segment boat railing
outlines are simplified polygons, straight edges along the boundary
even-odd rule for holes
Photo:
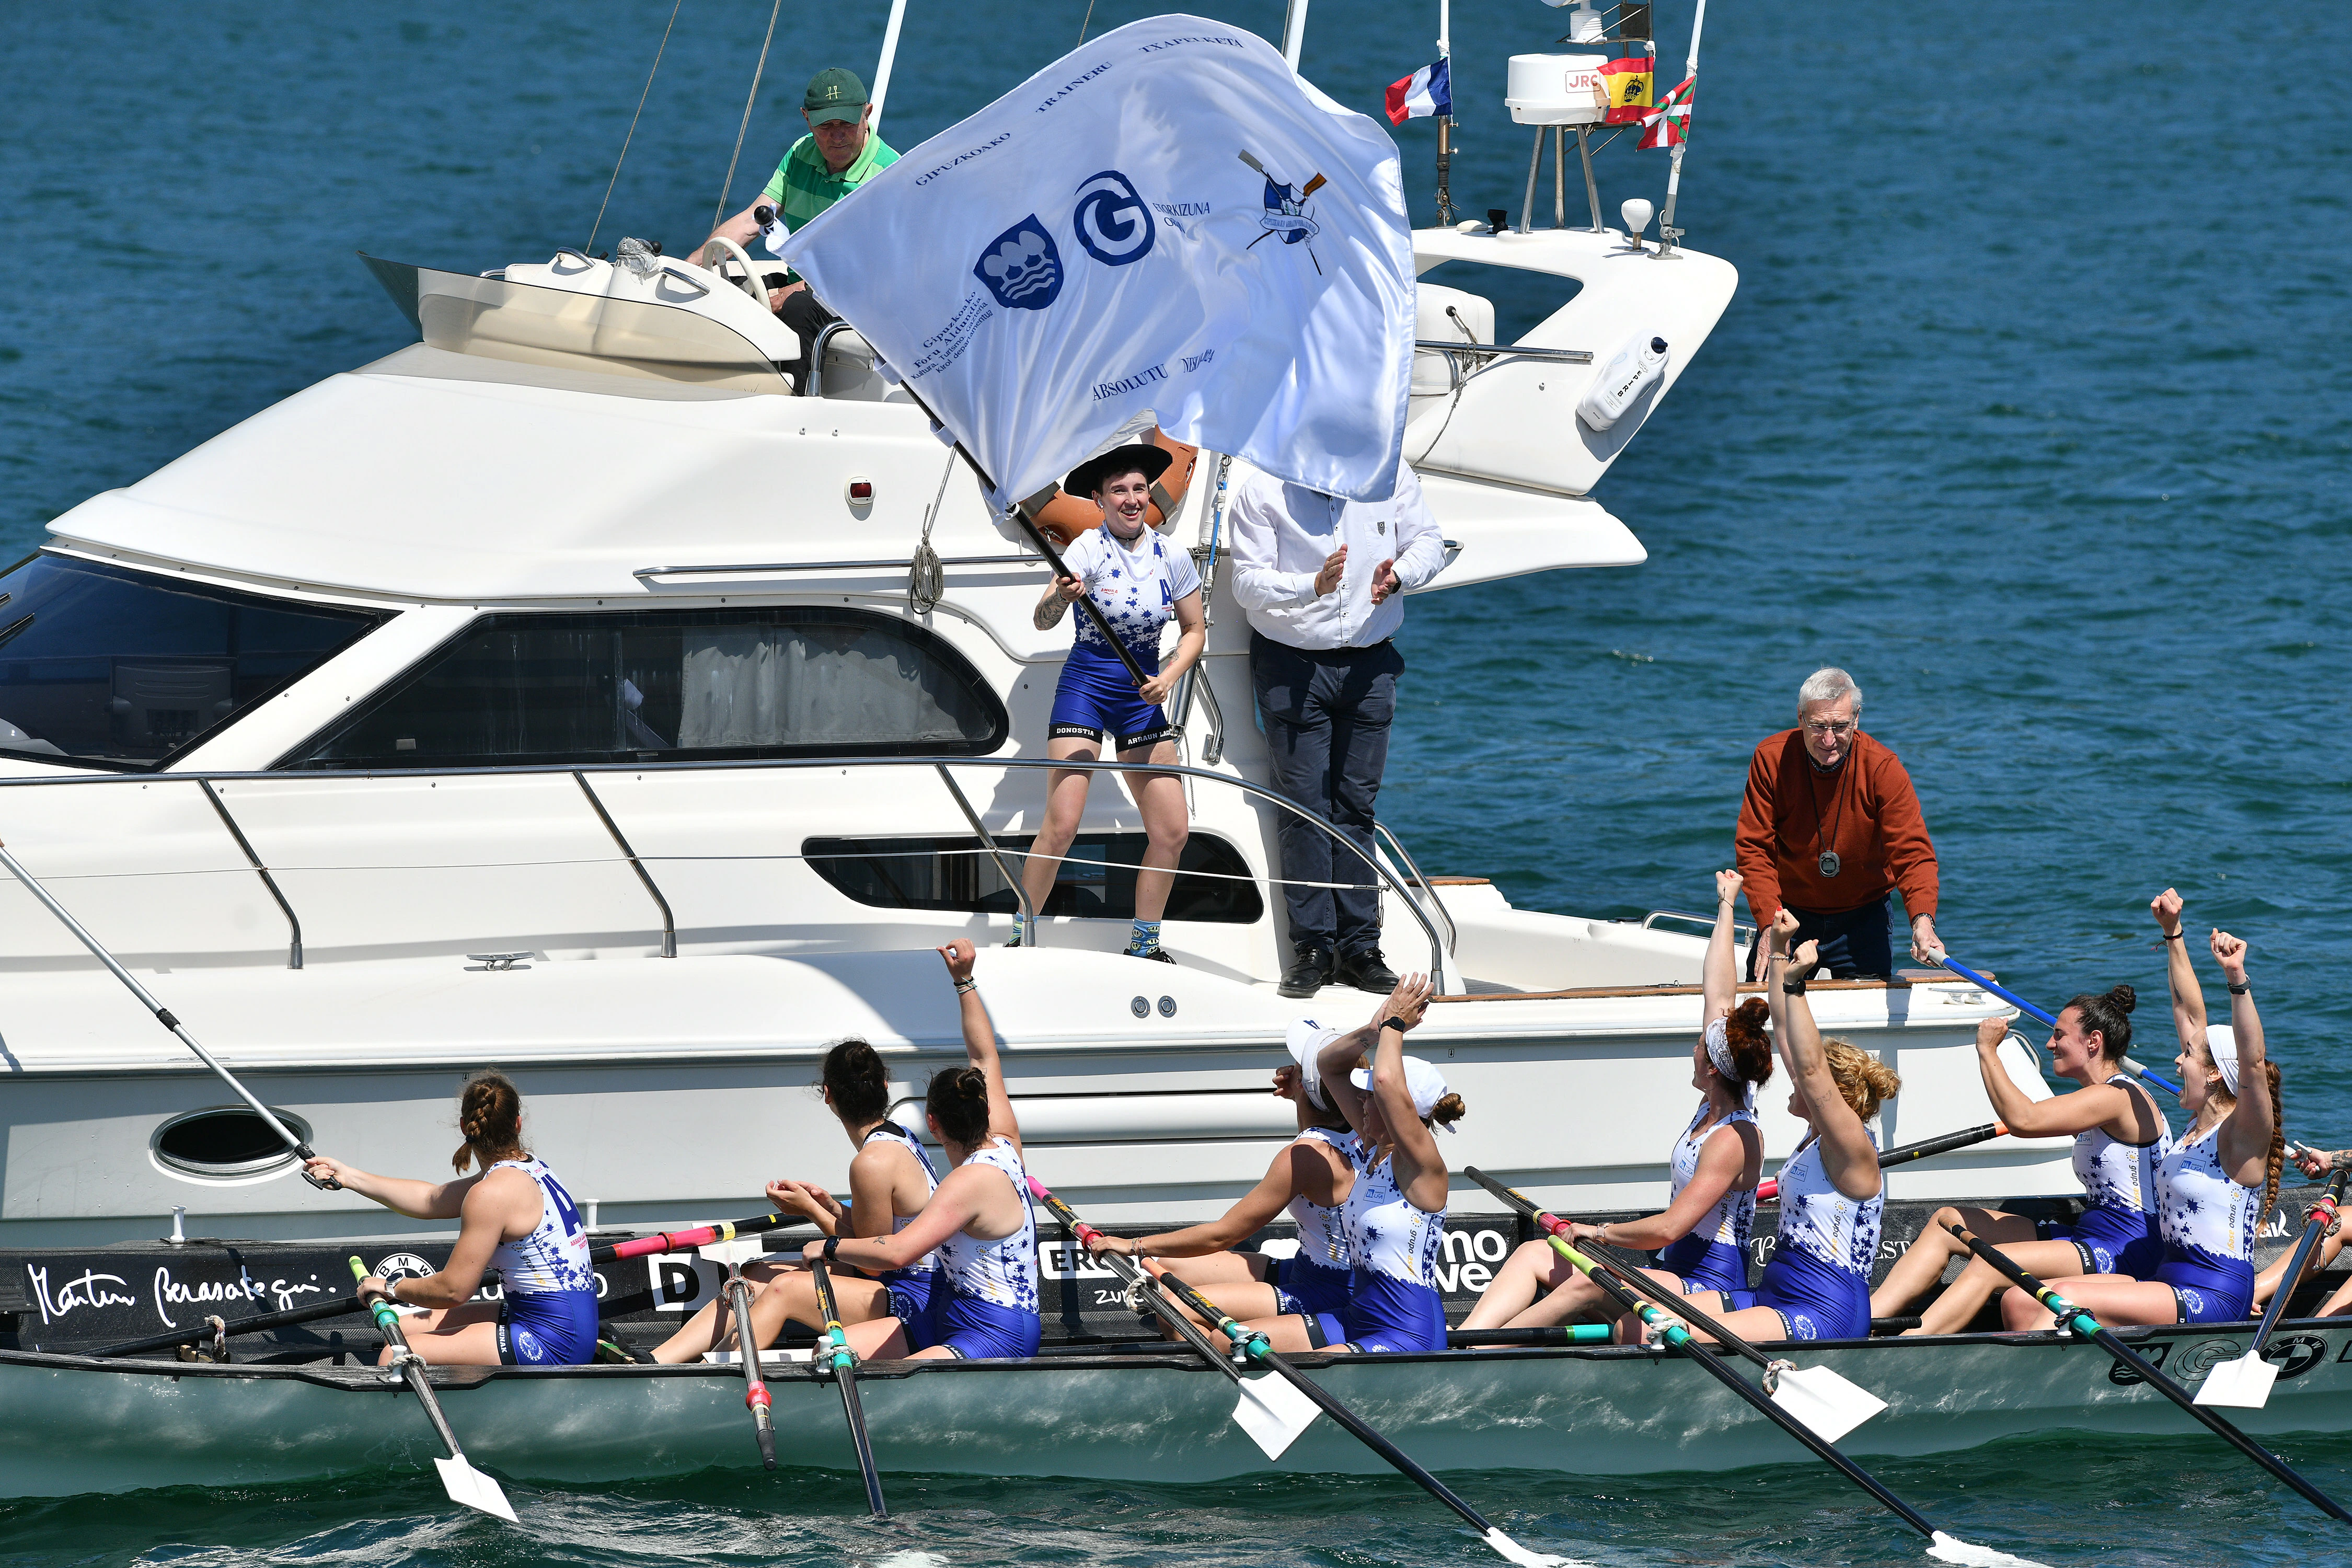
[[[921,770],[934,774],[980,840],[975,853],[988,855],[1011,888],[1035,942],[1043,934],[1014,861],[1028,859],[1029,852],[1002,847],[954,776],[956,770],[1055,770],[1070,765],[1063,760],[1019,757],[923,756],[885,757],[825,755],[810,757],[519,764],[498,766],[48,774],[0,778],[0,791],[184,784],[199,789],[289,923],[288,968],[305,967],[301,924],[292,903],[237,820],[218,785],[232,783],[282,783],[346,777],[362,780],[570,776],[623,861],[629,865],[659,918],[661,957],[677,956],[676,916],[652,869],[663,857],[640,855],[628,839],[592,783],[595,775],[835,770]],[[1182,764],[1135,763],[1108,759],[1085,764],[1090,772],[1171,774],[1204,784],[1227,787],[1313,826],[1348,857],[1364,863],[1377,882],[1411,913],[1429,944],[1429,973],[1443,989],[1459,931],[1438,893],[1387,824],[1375,824],[1375,845],[1369,852],[1328,818],[1273,789],[1235,774]],[[1292,879],[1270,874],[1254,878],[1268,895]],[[1171,876],[1222,877],[1226,874],[1176,868]]]

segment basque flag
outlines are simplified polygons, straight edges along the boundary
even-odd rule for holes
[[[1686,142],[1696,76],[1687,79],[1666,93],[1655,108],[1646,112],[1641,121],[1647,129],[1636,146],[1640,149],[1671,149]]]
[[[1443,58],[1390,85],[1385,95],[1386,111],[1392,123],[1401,124],[1410,118],[1451,116],[1450,60]]]

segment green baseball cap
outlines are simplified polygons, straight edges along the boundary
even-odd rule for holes
[[[803,107],[813,125],[839,121],[857,121],[869,99],[866,86],[855,73],[845,68],[835,67],[824,69],[811,79],[804,94]]]

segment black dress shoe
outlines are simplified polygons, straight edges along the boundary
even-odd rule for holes
[[[1379,950],[1375,947],[1339,956],[1336,968],[1336,977],[1340,983],[1364,991],[1383,994],[1392,991],[1400,979],[1385,963]]]
[[[1284,974],[1278,987],[1278,994],[1286,998],[1298,999],[1312,997],[1333,977],[1334,959],[1330,949],[1318,946],[1303,946],[1297,949],[1293,964]]]

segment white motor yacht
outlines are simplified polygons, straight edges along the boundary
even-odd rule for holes
[[[1100,780],[1032,946],[1006,951],[1021,856],[1041,820],[1046,714],[1069,635],[1032,624],[1045,568],[850,329],[831,333],[803,386],[782,370],[800,352],[741,265],[715,270],[628,246],[617,263],[572,251],[475,276],[370,260],[418,341],[291,396],[139,481],[58,516],[41,552],[0,577],[0,838],[180,1020],[319,1148],[373,1168],[407,1169],[449,1143],[453,1092],[467,1070],[495,1063],[524,1087],[534,1138],[605,1226],[736,1213],[778,1173],[837,1178],[848,1151],[810,1085],[827,1045],[860,1034],[886,1051],[909,1095],[961,1049],[938,943],[971,937],[1034,1166],[1098,1220],[1206,1218],[1256,1179],[1293,1123],[1266,1085],[1292,1019],[1361,1023],[1377,998],[1340,988],[1286,1001],[1275,794],[1253,713],[1244,618],[1218,595],[1227,463],[1204,451],[1164,531],[1202,565],[1213,619],[1207,656],[1177,700],[1192,827],[1158,965],[1122,955],[1144,835],[1126,795]],[[1421,350],[1405,447],[1449,544],[1436,592],[1542,570],[1637,567],[1644,549],[1595,494],[1615,459],[1690,363],[1736,289],[1726,261],[1600,226],[1471,224],[1416,233]],[[1514,909],[1474,866],[1423,867],[1387,835],[1380,860],[1389,961],[1438,975],[1443,996],[1413,1038],[1470,1106],[1452,1152],[1566,1212],[1654,1202],[1684,1119],[1705,925],[1665,913],[1630,922]],[[204,1232],[281,1239],[398,1231],[411,1223],[303,1183],[279,1142],[22,888],[0,882],[0,1246],[47,1247],[157,1235],[178,1207]],[[1905,1079],[1878,1131],[1884,1147],[1990,1121],[1971,1043],[1996,999],[1925,974],[1815,987],[1822,1026],[1882,1055]],[[2067,1191],[2066,1142],[2001,1141],[1889,1173],[1898,1198]],[[1530,274],[1562,301],[1518,342],[1496,344],[1491,304],[1428,273],[1460,261]],[[1659,342],[1664,364],[1605,432],[1577,413],[1622,352]],[[1764,1131],[1776,1160],[1798,1133],[1770,1096]]]

